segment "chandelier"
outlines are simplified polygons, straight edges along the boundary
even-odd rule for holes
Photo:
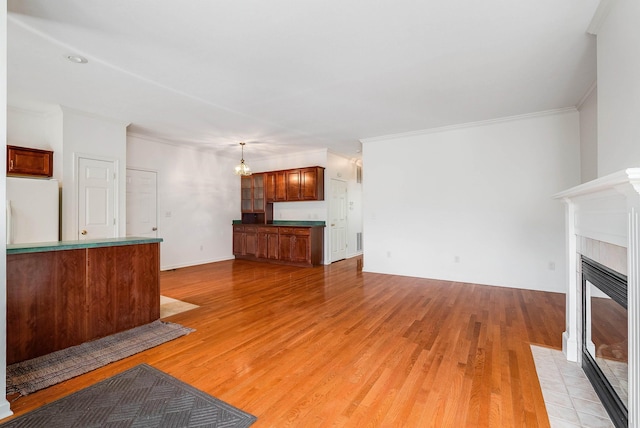
[[[245,165],[244,156],[244,149],[245,143],[243,142],[238,143],[241,145],[242,149],[242,155],[241,159],[240,164],[235,167],[235,174],[241,176],[248,176],[252,174],[250,167],[246,164]]]

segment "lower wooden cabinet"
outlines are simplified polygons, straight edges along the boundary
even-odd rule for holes
[[[256,256],[257,250],[257,227],[255,226],[234,225],[233,242],[233,253],[237,256]]]
[[[265,227],[259,226],[257,229],[257,248],[256,257],[261,258],[275,260],[279,260],[280,256],[278,227]]]
[[[233,225],[233,250],[236,258],[302,266],[315,266],[323,263],[323,238],[324,228],[317,226],[312,227],[300,226],[295,227],[274,225],[270,226]],[[253,241],[253,235],[256,243],[255,252],[247,251],[252,244],[246,244]]]
[[[159,243],[14,254],[7,254],[7,364],[26,360],[155,321],[160,318],[159,305],[160,296],[159,277]]]

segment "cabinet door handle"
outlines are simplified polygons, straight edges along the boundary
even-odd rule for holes
[[[156,227],[152,227],[152,231],[156,231],[159,229]]]
[[[83,235],[87,235],[87,230],[82,230],[81,233]]]

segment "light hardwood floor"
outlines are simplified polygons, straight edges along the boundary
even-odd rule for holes
[[[367,273],[358,270],[359,257],[325,266],[304,269],[242,261],[227,261],[161,273],[161,294],[201,306],[166,319],[197,329],[194,333],[95,371],[14,401],[10,407],[18,415],[140,363],[147,363],[258,417],[255,427],[464,427],[548,427],[548,421],[529,343],[560,349],[564,320],[564,294],[559,294]]]

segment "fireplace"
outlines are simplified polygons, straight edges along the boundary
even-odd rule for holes
[[[581,268],[582,274],[582,366],[589,379],[616,427],[628,427],[628,334],[627,291],[627,277],[589,258],[582,256]]]
[[[566,235],[566,329],[563,335],[563,352],[568,360],[580,363],[616,426],[640,427],[640,168],[630,168],[578,186],[554,195],[565,203]]]

